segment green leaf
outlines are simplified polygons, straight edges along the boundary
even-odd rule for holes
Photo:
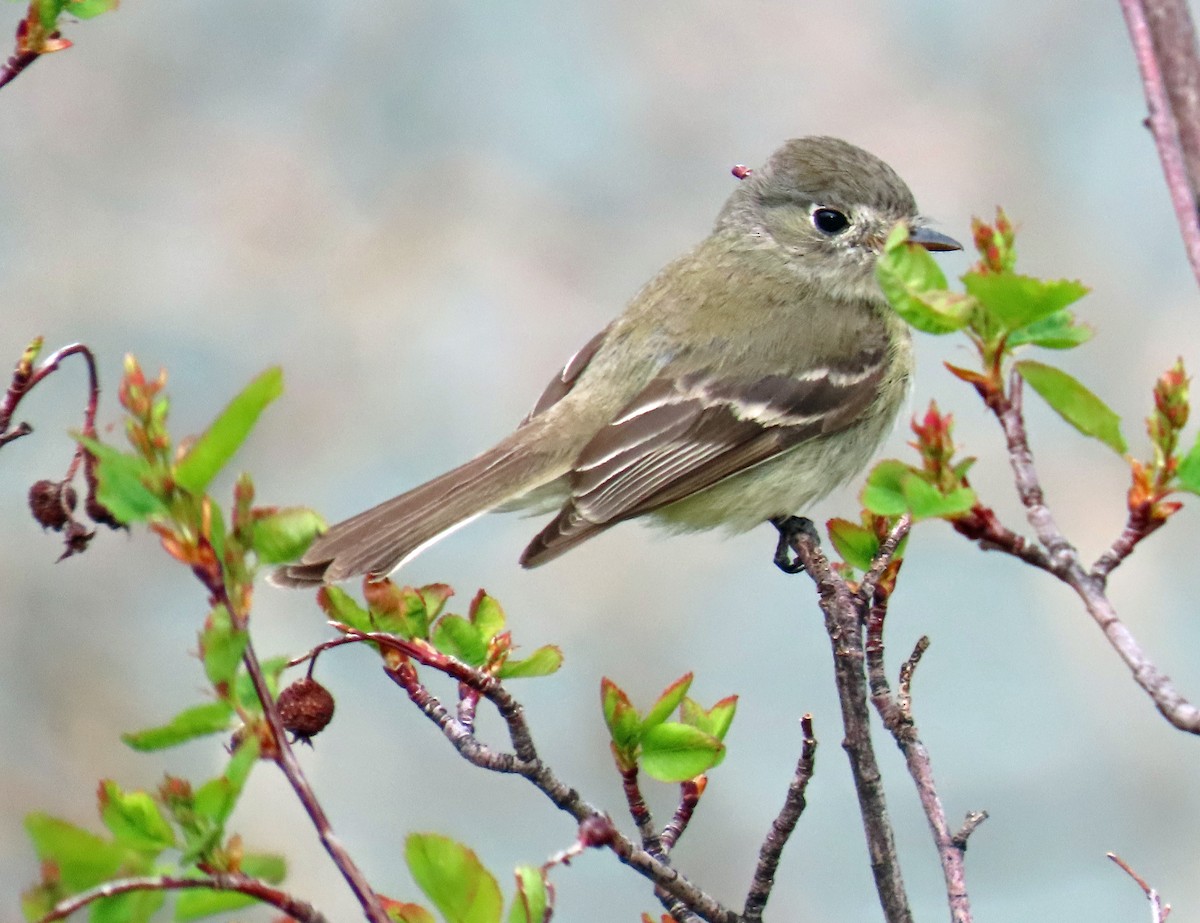
[[[38,812],[25,816],[26,830],[32,841],[40,863],[53,863],[57,868],[63,885],[70,894],[83,891],[113,877],[126,866],[130,851],[120,845],[102,838],[91,832],[54,817]]]
[[[948,291],[945,276],[930,253],[923,247],[908,241],[908,229],[899,224],[891,233],[876,266],[876,275],[880,285],[893,308],[908,324],[926,333],[941,335],[961,329],[967,325],[975,308],[975,300],[969,296]]]
[[[211,612],[204,629],[199,636],[199,644],[206,675],[215,688],[224,689],[233,681],[240,665],[242,656],[249,641],[249,635],[244,629],[234,630],[227,608],[219,604]]]
[[[531,866],[518,866],[514,871],[517,889],[508,918],[508,923],[543,923],[552,907],[552,902],[545,874],[540,868]]]
[[[395,634],[409,640],[418,639],[429,640],[430,619],[428,610],[420,592],[410,586],[398,587],[391,580],[367,581],[364,586],[364,594],[376,630]]]
[[[176,840],[174,830],[153,798],[146,792],[123,792],[117,784],[110,780],[103,780],[98,790],[101,820],[114,836],[116,842],[132,849],[157,855],[161,851],[175,846]]]
[[[1050,317],[1084,296],[1090,290],[1080,282],[1071,280],[1045,280],[1008,272],[1002,273],[968,273],[962,277],[966,291],[976,298],[984,310],[997,320],[1003,330],[1016,330]]]
[[[436,923],[434,916],[422,906],[416,904],[400,902],[384,897],[382,901],[383,909],[392,923]]]
[[[120,0],[73,0],[65,5],[64,10],[68,14],[82,20],[90,19],[116,8]]]
[[[898,516],[909,511],[915,520],[950,517],[969,511],[976,503],[976,496],[969,487],[961,486],[944,495],[925,473],[897,460],[886,460],[876,465],[869,475],[861,497],[863,505],[872,512],[884,516]],[[870,559],[860,568],[865,570],[870,564]]]
[[[470,621],[478,630],[481,637],[485,644],[505,628],[506,620],[505,615],[499,603],[481,589],[472,602],[469,612]]]
[[[313,510],[303,507],[290,507],[280,509],[254,519],[252,526],[252,547],[260,562],[267,564],[280,564],[292,561],[300,557],[316,537],[328,528],[325,520]]]
[[[828,534],[835,549],[846,563],[862,571],[869,570],[874,556],[878,553],[880,541],[874,531],[845,519],[835,518],[827,523]]]
[[[258,740],[248,736],[237,745],[222,775],[208,781],[195,792],[194,806],[197,815],[213,822],[218,826],[223,825],[233,810],[251,771],[257,762],[259,754]]]
[[[503,679],[536,677],[549,675],[557,671],[561,667],[564,658],[561,649],[553,645],[547,645],[537,649],[528,657],[520,659],[510,659],[506,661],[497,673],[498,678]]]
[[[250,675],[243,671],[236,676],[235,693],[238,702],[243,708],[256,713],[261,713],[262,709]],[[260,665],[268,690],[273,698],[278,696],[280,676],[288,666],[289,658],[281,655],[263,660]]]
[[[257,903],[257,898],[237,892],[194,889],[180,892],[175,903],[175,920],[188,921],[242,908]],[[240,864],[240,871],[251,877],[275,884],[283,880],[287,867],[282,857],[268,854],[245,854]]]
[[[135,891],[99,900],[90,906],[89,923],[148,923],[165,901],[165,893],[158,891]]]
[[[1076,323],[1075,317],[1070,311],[1062,310],[1011,332],[1007,341],[1010,348],[1026,345],[1033,345],[1049,349],[1070,349],[1090,340],[1093,335],[1093,328]]]
[[[686,694],[693,680],[693,674],[689,672],[685,674],[671,684],[663,691],[642,720],[641,725],[643,732],[662,723],[676,710]]]
[[[214,701],[186,708],[163,725],[123,734],[121,738],[132,749],[145,752],[169,748],[199,737],[229,730],[233,709],[229,704],[223,701]]]
[[[734,695],[721,699],[710,709],[706,711],[694,700],[686,696],[681,704],[681,722],[698,729],[722,741],[732,723],[736,710],[738,697]]]
[[[57,18],[62,9],[65,4],[65,0],[35,0],[35,5],[38,12],[38,17],[42,27],[48,31],[53,31],[56,25]]]
[[[437,623],[433,632],[433,644],[439,650],[473,666],[479,667],[485,662],[487,653],[487,643],[480,635],[478,628],[459,615],[445,615]]]
[[[914,472],[903,481],[903,491],[914,521],[925,519],[953,517],[968,512],[976,503],[976,495],[971,488],[963,486],[956,488],[947,494],[942,493],[938,488]]]
[[[286,858],[280,854],[270,853],[247,853],[242,856],[240,866],[242,872],[253,877],[275,884],[282,882],[286,875],[287,869]]]
[[[650,728],[641,736],[641,766],[648,775],[662,782],[682,782],[693,778],[716,766],[724,758],[725,746],[716,738],[695,727],[669,721]]]
[[[1200,432],[1192,447],[1184,457],[1180,460],[1177,471],[1177,483],[1179,488],[1200,495]]]
[[[168,514],[168,510],[163,500],[145,484],[152,478],[152,470],[148,462],[137,456],[123,453],[94,439],[78,436],[78,440],[97,460],[96,472],[98,480],[97,499],[123,524],[132,524]]]
[[[903,487],[905,479],[915,473],[912,467],[897,460],[888,459],[880,462],[872,469],[860,497],[862,504],[873,513],[884,516],[899,516],[908,511],[908,503]]]
[[[500,890],[495,878],[484,868],[473,851],[446,837],[434,834],[410,834],[406,841],[406,861],[414,880],[449,923],[499,923],[503,906]]]
[[[368,611],[362,607],[345,591],[339,587],[331,585],[325,585],[318,591],[317,602],[329,620],[339,622],[364,633],[374,631],[376,627]]]
[[[1060,416],[1083,434],[1098,439],[1119,454],[1124,454],[1127,446],[1120,429],[1120,418],[1102,400],[1069,374],[1057,368],[1029,360],[1014,362],[1014,367],[1022,377]]]
[[[454,590],[446,584],[430,584],[420,587],[417,591],[421,597],[426,609],[428,619],[432,622],[441,614],[448,599],[454,595]]]
[[[283,393],[282,369],[273,366],[257,377],[232,400],[174,467],[173,475],[177,486],[196,494],[203,493],[219,471],[230,459],[244,441],[267,405]]]
[[[50,914],[59,900],[66,896],[60,882],[53,878],[53,874],[47,874],[44,870],[43,879],[23,891],[20,896],[21,912],[27,922],[39,921]]]
[[[619,749],[627,751],[636,746],[640,729],[640,720],[626,693],[612,681],[606,677],[602,679],[601,689],[603,713],[612,741]]]
[[[255,897],[234,891],[217,891],[206,889],[197,888],[180,891],[175,900],[174,919],[182,923],[203,918],[225,912],[234,911],[259,903]]]

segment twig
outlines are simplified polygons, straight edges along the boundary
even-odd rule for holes
[[[860,582],[857,595],[864,604],[874,596],[876,586],[893,558],[899,546],[911,528],[912,520],[911,514],[906,512],[899,519],[885,538],[871,566]]]
[[[671,819],[658,837],[662,855],[667,856],[686,830],[702,795],[705,789],[705,780],[701,776],[699,783],[696,779],[688,780],[680,784],[680,801]]]
[[[760,847],[759,858],[743,911],[743,920],[747,923],[758,923],[774,885],[774,878],[783,849],[793,832],[806,806],[806,788],[813,774],[817,742],[814,736],[812,714],[806,714],[800,719],[803,736],[801,753],[782,808],[772,823],[771,828]]]
[[[409,641],[386,633],[361,631],[336,623],[344,638],[319,645],[322,651],[344,643],[369,641],[437,670],[475,690],[495,706],[506,724],[515,753],[498,753],[479,741],[417,678],[412,666],[384,667],[387,675],[404,688],[411,698],[467,760],[483,768],[520,775],[542,792],[556,807],[573,817],[580,826],[602,820],[611,827],[606,815],[583,799],[580,793],[560,780],[540,759],[522,708],[494,676],[476,669],[421,642]],[[603,843],[624,863],[644,876],[666,895],[664,902],[674,899],[707,923],[740,923],[737,915],[696,886],[658,856],[640,847],[613,827]]]
[[[1106,581],[1110,573],[1128,557],[1140,542],[1165,524],[1165,519],[1152,519],[1149,515],[1149,503],[1130,511],[1127,521],[1119,536],[1114,540],[1111,546],[1100,555],[1091,570],[1091,576],[1100,581]]]
[[[39,923],[50,923],[65,919],[82,908],[98,900],[136,891],[207,890],[242,893],[274,907],[300,923],[328,923],[327,918],[311,905],[273,887],[262,881],[237,873],[217,873],[201,878],[166,876],[151,876],[116,879],[74,895],[56,904],[52,911],[41,918]]]
[[[1200,283],[1200,216],[1197,198],[1200,187],[1200,71],[1194,27],[1185,0],[1120,0],[1141,74],[1149,112],[1147,123],[1153,135],[1190,264]]]
[[[1143,891],[1150,903],[1152,923],[1164,923],[1171,912],[1171,905],[1162,903],[1161,898],[1157,891],[1153,888],[1122,859],[1114,853],[1110,852],[1105,854],[1135,881]]]
[[[929,644],[928,637],[921,637],[900,669],[899,692],[893,697],[886,674],[882,636],[887,607],[878,600],[869,622],[874,643],[867,644],[867,666],[871,684],[872,700],[885,726],[891,733],[904,756],[908,770],[915,784],[920,802],[929,824],[942,869],[951,919],[955,923],[970,923],[972,916],[966,885],[963,858],[967,838],[986,814],[979,815],[979,819],[952,834],[949,828],[933,775],[930,756],[918,734],[911,708],[911,684],[916,669]]]
[[[389,918],[368,880],[333,831],[330,821],[310,784],[292,747],[252,642],[248,640],[242,658],[272,737],[273,751],[270,756],[283,773],[309,817],[324,848],[346,881],[371,923],[388,923]],[[208,587],[214,602],[225,606],[234,627],[245,630],[246,617],[241,608],[234,605],[222,574],[212,574],[196,569],[197,573]]]
[[[275,743],[274,760],[289,782],[317,831],[320,841],[348,884],[369,919],[374,923],[388,923],[389,919],[377,895],[364,875],[333,831],[330,821],[306,777],[291,745],[252,644],[247,643],[243,659]]]
[[[41,55],[42,51],[29,47],[28,40],[30,28],[30,17],[37,14],[31,11],[29,15],[22,19],[17,26],[15,36],[16,50],[0,68],[0,89],[17,77]],[[59,39],[59,34],[56,30],[46,37],[52,41]]]
[[[983,550],[1002,551],[1040,569],[1050,571],[1051,565],[1044,551],[1035,543],[1016,533],[1001,523],[992,508],[978,504],[965,515],[955,518],[951,523],[955,530],[969,539],[978,543]]]
[[[986,811],[973,811],[967,813],[963,823],[954,835],[953,840],[956,846],[965,851],[969,838],[974,832],[989,816]]]
[[[912,917],[899,866],[880,773],[871,741],[863,633],[863,615],[859,600],[832,568],[812,537],[797,531],[791,538],[792,549],[816,585],[834,655],[835,676],[845,732],[843,746],[849,757],[866,836],[872,870],[885,917],[891,923],[911,923]]]
[[[996,396],[988,405],[998,419],[1006,436],[1010,464],[1021,501],[1026,509],[1027,518],[1047,553],[1046,570],[1073,589],[1120,658],[1132,672],[1135,681],[1150,697],[1157,708],[1172,725],[1189,733],[1200,734],[1200,710],[1189,702],[1147,656],[1133,635],[1120,619],[1105,590],[1105,574],[1088,573],[1084,568],[1078,552],[1061,531],[1045,503],[1043,492],[1028,442],[1021,406],[1021,378],[1014,372],[1011,377],[1009,394]]]
[[[631,817],[639,832],[643,848],[656,855],[663,855],[659,838],[652,816],[641,791],[638,779],[638,770],[636,766],[620,771],[623,790]]]
[[[39,383],[57,370],[65,359],[73,355],[80,355],[86,363],[88,376],[88,399],[85,409],[83,435],[96,436],[95,419],[98,407],[99,387],[94,355],[86,345],[77,343],[60,348],[34,368],[33,360],[42,345],[39,337],[25,351],[14,370],[11,382],[0,404],[0,446],[33,431],[28,423],[20,423],[13,431],[9,429],[13,416],[22,399]],[[82,449],[78,449],[67,479],[74,475]]]

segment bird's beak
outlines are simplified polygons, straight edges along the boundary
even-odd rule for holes
[[[909,240],[920,245],[929,251],[946,251],[963,250],[962,245],[952,238],[939,232],[924,226],[915,225],[910,228]]]

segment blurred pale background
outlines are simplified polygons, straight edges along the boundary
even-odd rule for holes
[[[1019,223],[1025,271],[1081,277],[1095,288],[1080,310],[1100,331],[1092,346],[1061,359],[1128,417],[1126,431],[1139,452],[1151,381],[1178,355],[1200,365],[1200,313],[1148,132],[1137,72],[1116,3],[1049,2],[441,3],[366,0],[352,4],[137,4],[68,30],[77,47],[37,64],[0,95],[0,271],[4,294],[0,362],[11,362],[31,336],[90,343],[102,362],[104,423],[117,419],[114,389],[123,352],[170,371],[176,433],[195,432],[239,386],[268,364],[284,365],[288,389],[240,456],[265,502],[308,503],[340,519],[486,447],[523,415],[547,379],[658,267],[704,234],[732,185],[731,164],[757,164],[784,138],[811,133],[843,135],[893,163],[942,230],[967,239],[969,218],[1002,203]],[[617,677],[641,701],[690,668],[700,700],[742,696],[729,750],[676,857],[681,869],[726,901],[740,906],[761,838],[779,804],[799,748],[798,715],[813,711],[822,746],[808,809],[786,853],[768,915],[775,920],[878,919],[858,817],[846,771],[827,650],[810,584],[771,567],[772,531],[668,540],[628,525],[533,573],[514,563],[536,523],[496,516],[461,532],[411,565],[405,580],[455,584],[462,606],[481,585],[504,601],[520,642],[562,644],[569,669],[553,679],[517,685],[546,758],[590,799],[625,819],[597,707],[600,676]],[[969,886],[980,919],[1141,919],[1143,897],[1102,855],[1119,851],[1187,915],[1200,899],[1199,742],[1167,728],[1064,589],[933,524],[918,528],[888,626],[893,665],[923,632],[934,640],[916,681],[916,709],[950,815],[990,810],[968,853]],[[200,587],[145,536],[101,535],[88,555],[57,565],[58,543],[26,517],[25,487],[63,469],[83,398],[83,368],[71,364],[21,407],[38,434],[4,449],[0,544],[0,874],[7,920],[35,868],[20,817],[36,807],[97,827],[92,794],[99,776],[152,787],[165,767],[202,779],[222,762],[215,739],[159,757],[129,753],[115,735],[160,721],[201,695],[202,671],[188,654],[205,607]],[[507,870],[569,844],[574,828],[521,782],[470,769],[362,652],[338,651],[318,671],[338,697],[338,719],[303,758],[340,834],[384,893],[416,896],[400,858],[405,831],[436,829],[470,842],[510,888]],[[1134,630],[1186,693],[1200,698],[1200,632],[1192,587],[1198,511],[1190,507],[1115,575],[1112,594]],[[1029,415],[1049,497],[1067,531],[1093,556],[1120,527],[1126,472],[1118,459],[1033,406]],[[234,824],[252,846],[290,852],[295,891],[341,921],[358,914],[278,774],[263,765]],[[995,428],[940,363],[961,354],[951,342],[920,337],[914,409],[933,395],[956,414],[984,496],[1020,525]],[[597,852],[554,874],[563,921],[630,921],[656,907],[647,884]],[[920,920],[945,914],[935,854],[895,748],[880,742],[907,878]],[[263,588],[254,622],[262,652],[299,652],[328,634],[309,597]],[[846,488],[809,513],[855,515],[855,490]],[[671,791],[654,789],[660,821],[670,815]],[[903,454],[906,432],[897,429],[887,451]]]

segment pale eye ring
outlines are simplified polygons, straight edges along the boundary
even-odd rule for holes
[[[840,233],[850,226],[850,221],[846,214],[839,210],[832,208],[821,206],[812,211],[812,221],[817,230],[827,235],[832,236]]]

